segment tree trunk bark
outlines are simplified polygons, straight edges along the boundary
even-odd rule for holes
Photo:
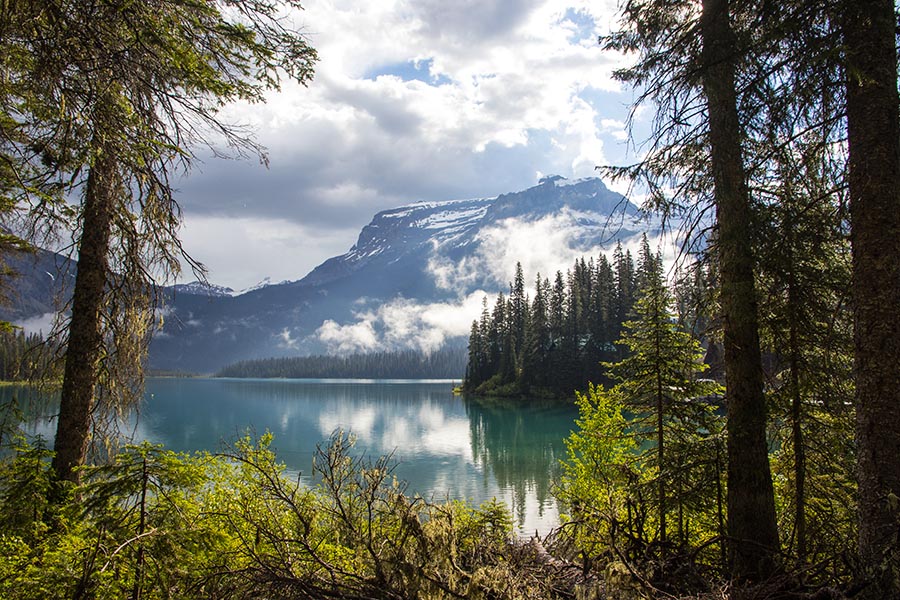
[[[108,271],[108,255],[112,217],[116,199],[120,186],[115,154],[109,149],[102,147],[89,173],[84,199],[83,219],[69,333],[52,467],[58,480],[78,483],[79,475],[76,468],[84,463],[89,439],[98,365],[102,346],[101,312]]]
[[[664,407],[662,372],[662,364],[657,364],[656,369],[656,410],[658,481],[659,521],[659,539],[661,543],[661,556],[665,558],[667,550],[667,531],[666,476],[667,470],[665,462]],[[659,330],[662,308],[656,304],[657,297],[654,301],[657,314],[653,316],[656,320],[655,350],[657,360],[661,362],[661,343]]]
[[[791,421],[794,464],[795,492],[795,525],[797,548],[796,553],[798,562],[801,566],[806,562],[807,544],[806,499],[806,465],[805,442],[803,432],[803,410],[802,397],[800,388],[798,327],[794,310],[789,308],[791,322],[789,335],[790,355],[790,367]],[[789,283],[789,304],[793,302],[793,283]]]
[[[738,116],[734,77],[735,37],[730,25],[728,0],[703,0],[701,22],[704,71],[703,85],[708,105],[712,171],[714,176],[721,291],[721,307],[724,324],[724,343],[728,423],[727,450],[728,459],[727,524],[729,539],[729,564],[733,578],[741,580],[756,580],[767,577],[774,571],[778,537],[766,433],[766,408],[763,388],[752,249],[750,239],[750,206],[741,148],[741,130]]]
[[[861,562],[876,583],[869,587],[868,598],[900,598],[898,546],[898,499],[900,495],[900,312],[900,110],[898,104],[894,3],[890,0],[848,0],[843,3],[842,27],[847,54],[847,110],[851,239],[853,258],[852,293],[853,297],[859,493],[859,547]]]

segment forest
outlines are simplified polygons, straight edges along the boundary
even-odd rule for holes
[[[289,378],[344,378],[367,379],[461,379],[465,369],[465,351],[461,348],[446,347],[428,354],[412,350],[365,353],[344,356],[324,355],[273,358],[242,361],[225,367],[217,373],[217,377]]]
[[[204,267],[182,247],[182,210],[173,184],[207,153],[266,157],[244,126],[226,120],[228,103],[261,103],[282,84],[310,86],[319,54],[281,11],[302,8],[296,0],[95,2],[9,0],[0,11],[0,258],[50,238],[68,240],[79,269],[59,331],[60,400],[53,445],[28,436],[14,399],[0,412],[0,596],[12,598],[827,598],[900,599],[900,124],[896,5],[886,0],[801,1],[652,0],[624,2],[615,29],[598,40],[604,50],[629,60],[614,77],[635,92],[632,116],[654,114],[633,164],[600,167],[605,176],[632,185],[645,210],[682,225],[685,281],[703,280],[704,302],[682,307],[680,292],[650,249],[643,249],[630,277],[627,255],[578,263],[552,281],[536,276],[534,299],[524,295],[525,277],[520,268],[509,291],[473,325],[466,385],[478,392],[564,389],[563,377],[589,381],[596,360],[607,373],[574,395],[580,412],[556,492],[567,508],[559,529],[545,540],[515,538],[505,506],[424,501],[394,478],[390,458],[355,458],[352,438],[338,431],[315,455],[316,485],[305,487],[277,461],[269,434],[237,439],[220,454],[176,454],[158,446],[125,444],[114,424],[137,409],[148,342],[160,315],[156,285],[186,269],[204,276]],[[722,378],[708,376],[700,342],[721,345]]]
[[[481,318],[473,323],[469,339],[464,389],[470,393],[493,396],[544,396],[571,399],[575,390],[585,390],[590,382],[606,385],[610,383],[605,364],[620,358],[626,352],[617,343],[627,321],[631,319],[638,292],[657,267],[659,259],[652,253],[645,234],[637,266],[630,252],[617,245],[610,262],[603,254],[596,259],[578,259],[566,273],[557,272],[553,282],[536,274],[533,300],[526,294],[525,277],[519,263],[508,295],[500,294],[490,309],[485,298]],[[682,326],[697,331],[703,330],[708,319],[703,312],[710,296],[704,269],[700,266],[687,274],[677,275],[678,319]]]
[[[42,379],[55,379],[54,370],[57,349],[39,334],[32,333],[26,334],[22,329],[9,331],[0,331],[0,381],[9,382],[21,382],[38,381]]]

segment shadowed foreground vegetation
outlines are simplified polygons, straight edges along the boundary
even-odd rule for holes
[[[271,434],[239,439],[223,453],[175,453],[148,443],[127,446],[103,466],[83,467],[81,485],[53,489],[50,449],[39,439],[30,443],[20,431],[6,432],[0,467],[0,598],[19,599],[169,598],[246,599],[578,598],[595,599],[760,597],[765,598],[843,598],[848,596],[822,585],[822,572],[816,585],[804,586],[791,574],[743,590],[726,581],[719,555],[722,538],[716,535],[715,507],[684,506],[694,532],[662,544],[650,533],[656,525],[652,469],[642,473],[619,436],[624,425],[619,409],[599,402],[605,395],[594,387],[588,395],[580,395],[582,433],[573,436],[560,494],[573,503],[573,516],[545,539],[516,537],[508,507],[494,499],[477,507],[460,501],[432,502],[408,493],[405,483],[396,479],[391,456],[372,459],[353,453],[354,438],[338,431],[314,455],[311,486],[276,460]],[[592,456],[582,455],[577,444],[587,436],[597,437],[605,477],[582,478]]]

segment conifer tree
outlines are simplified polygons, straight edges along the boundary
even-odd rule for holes
[[[757,186],[760,199],[758,237],[763,330],[770,357],[770,396],[776,422],[786,426],[772,428],[779,436],[777,459],[782,481],[781,500],[791,506],[791,511],[781,516],[783,542],[789,556],[796,559],[798,570],[809,560],[824,561],[855,536],[855,528],[848,529],[848,516],[856,507],[845,487],[852,478],[853,451],[848,451],[852,437],[852,350],[848,292],[850,285],[849,243],[840,205],[842,198],[832,187],[839,169],[818,128],[790,137],[786,136],[798,118],[795,106],[781,108],[784,118],[768,124],[776,131],[768,135],[792,140],[772,149],[768,169],[771,179]]]
[[[507,316],[507,301],[505,295],[501,292],[495,301],[493,309],[490,314],[487,336],[487,342],[489,359],[490,371],[493,375],[497,375],[500,371],[506,345],[507,341],[508,327]]]
[[[547,381],[547,364],[550,342],[550,335],[547,318],[547,307],[544,281],[539,273],[535,282],[535,295],[530,308],[521,364],[520,387],[525,394],[534,386],[545,386]]]
[[[510,309],[509,313],[511,324],[511,332],[514,337],[514,343],[513,348],[517,363],[521,354],[525,336],[525,327],[527,315],[528,305],[525,292],[524,276],[521,263],[517,261],[514,281],[510,285]]]
[[[897,308],[900,304],[900,102],[897,89],[896,8],[891,0],[844,0],[839,3],[839,20],[846,52],[846,76],[847,128],[849,161],[848,172],[853,269],[854,344],[859,460],[860,533],[859,544],[861,560],[877,583],[866,592],[871,597],[900,597],[900,549],[897,537],[898,509],[900,494],[900,313]]]
[[[486,354],[484,350],[484,343],[478,321],[476,319],[472,324],[470,331],[468,346],[468,358],[464,385],[466,389],[475,389],[483,382],[486,369]]]
[[[11,2],[3,5],[2,44],[15,40],[15,61],[4,62],[4,82],[33,82],[25,87],[2,85],[2,128],[8,126],[6,107],[17,106],[16,121],[28,123],[41,139],[21,137],[14,143],[42,148],[31,164],[43,161],[65,185],[58,193],[77,203],[49,202],[39,194],[32,206],[32,216],[74,226],[78,262],[66,342],[66,358],[52,465],[59,480],[76,481],[102,408],[112,413],[139,397],[143,359],[152,326],[154,277],[179,272],[182,258],[202,272],[202,267],[184,252],[177,233],[182,219],[170,179],[190,166],[194,144],[209,145],[213,134],[239,152],[257,154],[261,149],[240,131],[217,117],[220,107],[231,101],[262,102],[265,90],[277,87],[282,76],[304,84],[311,79],[316,53],[298,32],[289,29],[280,9],[300,9],[298,2],[239,1],[226,3],[149,0],[141,2]],[[115,374],[99,385],[102,374]]]
[[[718,253],[721,282],[720,298],[724,322],[725,373],[728,398],[728,507],[729,534],[734,540],[729,550],[733,576],[737,578],[757,579],[766,577],[774,571],[778,540],[776,516],[766,436],[767,420],[759,339],[757,304],[750,233],[751,222],[749,189],[741,147],[742,131],[738,112],[735,73],[736,37],[731,24],[730,0],[704,0],[700,20],[702,42],[701,63],[704,70],[703,89],[708,111],[710,154],[718,231]]]
[[[598,329],[597,335],[603,353],[608,353],[612,346],[612,342],[617,339],[614,330],[614,324],[616,316],[616,303],[615,280],[612,266],[605,256],[601,256],[597,270],[597,280],[594,287],[596,318]]]
[[[616,388],[629,410],[638,415],[632,424],[639,438],[638,445],[650,443],[652,458],[647,461],[655,471],[658,540],[665,545],[669,538],[669,517],[672,502],[681,503],[681,499],[670,497],[677,475],[683,475],[675,465],[688,463],[672,453],[668,444],[675,438],[679,439],[678,447],[683,450],[691,445],[683,442],[688,438],[696,441],[706,436],[701,433],[714,431],[711,406],[695,399],[707,396],[718,387],[714,384],[697,378],[706,367],[702,362],[703,353],[698,341],[688,332],[680,328],[672,311],[672,298],[663,278],[661,259],[651,252],[645,238],[640,255],[639,279],[642,283],[634,309],[635,319],[625,323],[622,338],[617,342],[627,349],[626,357],[615,363],[607,364],[612,376],[620,382]]]
[[[619,170],[619,174],[646,182],[650,193],[645,206],[666,216],[679,215],[695,232],[714,206],[717,226],[714,251],[718,262],[719,297],[724,331],[724,362],[728,394],[728,514],[731,573],[737,580],[767,578],[775,569],[778,546],[778,533],[766,435],[766,410],[759,343],[753,256],[750,234],[753,224],[743,143],[747,138],[745,126],[757,112],[754,82],[766,78],[762,73],[748,76],[742,70],[748,63],[745,43],[760,31],[766,15],[756,15],[753,9],[767,10],[771,3],[742,3],[717,0],[671,2],[654,0],[624,5],[622,30],[606,38],[606,47],[639,54],[634,66],[619,72],[619,76],[641,88],[639,102],[652,100],[657,111],[646,157],[637,165]],[[764,39],[757,48],[767,49]]]
[[[629,317],[631,308],[634,303],[635,297],[634,263],[630,251],[623,251],[620,243],[613,252],[613,265],[616,289],[615,310],[615,320],[611,331],[614,339],[618,339],[622,329],[622,325]]]

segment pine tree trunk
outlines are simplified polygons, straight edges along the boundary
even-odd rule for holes
[[[741,132],[737,111],[733,59],[735,52],[735,39],[730,25],[728,0],[703,0],[701,30],[703,40],[704,90],[708,103],[712,170],[714,176],[721,292],[721,307],[724,324],[724,341],[728,424],[727,453],[728,457],[727,520],[730,570],[734,578],[752,580],[763,578],[773,573],[778,540],[773,491],[766,438],[766,409],[763,389],[752,250],[750,240],[750,206],[741,150]]]
[[[790,366],[791,422],[794,465],[795,493],[795,512],[794,516],[797,548],[796,553],[798,562],[801,566],[806,562],[807,546],[806,493],[806,463],[805,444],[803,432],[803,420],[802,399],[800,387],[798,326],[793,308],[789,308],[791,322],[789,335],[790,355]],[[789,285],[789,303],[794,303],[793,278]]]
[[[664,407],[662,372],[662,365],[657,365],[656,376],[656,397],[657,459],[658,471],[657,475],[659,511],[659,539],[662,545],[661,549],[662,557],[666,557],[667,531],[666,476],[667,470],[665,462]],[[654,317],[657,321],[654,349],[658,358],[662,355],[660,335],[658,322],[661,318],[662,309],[657,305]]]
[[[847,109],[851,235],[853,259],[853,295],[860,527],[859,547],[862,564],[876,579],[868,598],[900,598],[898,531],[900,487],[900,186],[900,117],[898,103],[894,5],[891,0],[847,0],[844,4],[842,25],[847,53]]]
[[[98,364],[102,345],[100,314],[108,270],[108,255],[111,225],[115,196],[120,186],[115,155],[108,149],[103,147],[91,168],[84,198],[83,219],[67,349],[52,467],[58,480],[78,482],[79,476],[75,468],[84,463],[88,444]]]

